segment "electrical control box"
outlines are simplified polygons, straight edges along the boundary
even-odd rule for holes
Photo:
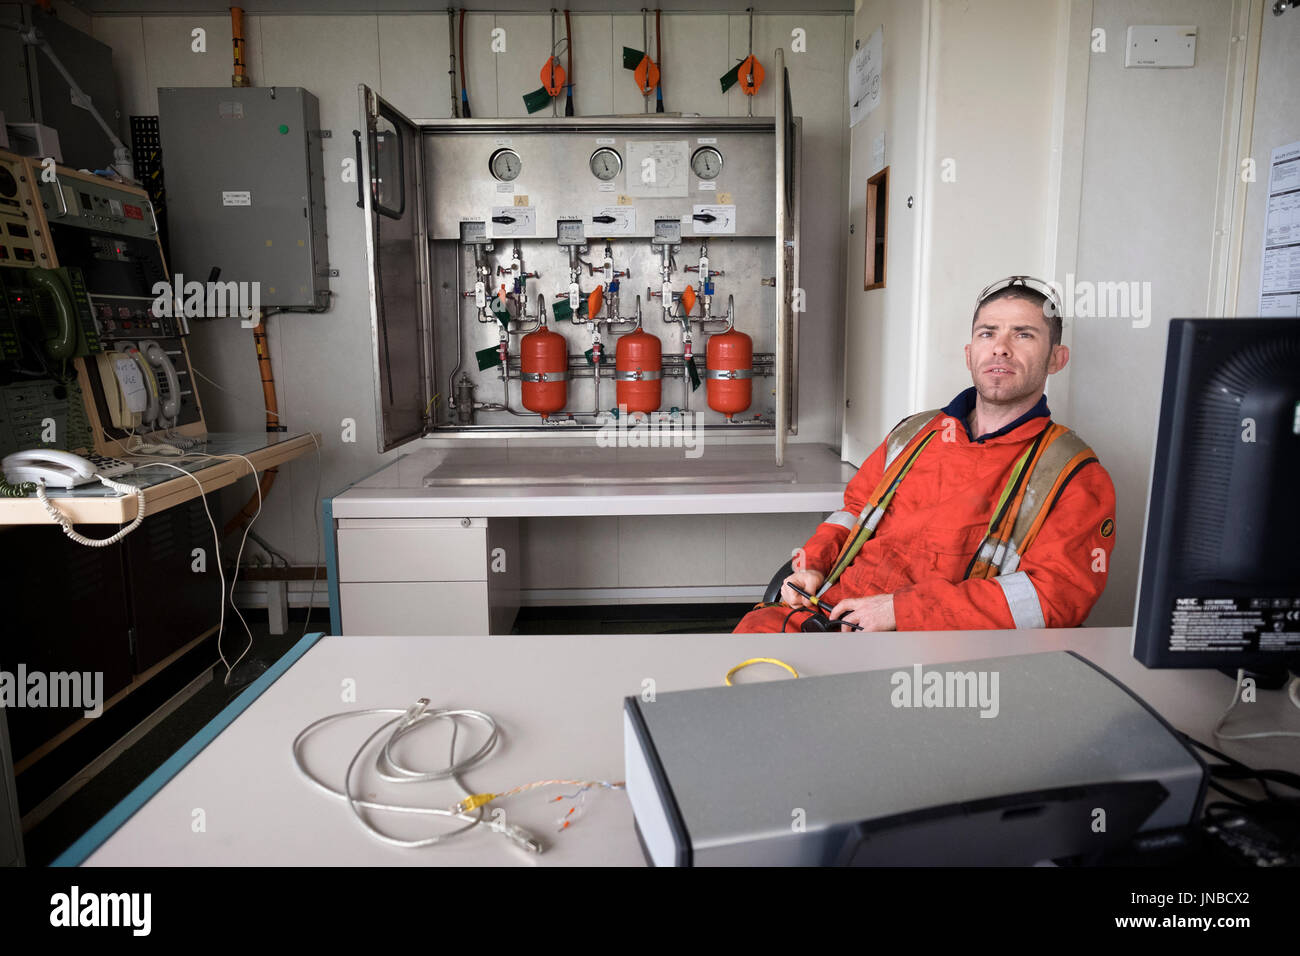
[[[327,308],[329,298],[323,168],[318,100],[311,92],[298,87],[220,88],[160,88],[158,92],[161,152],[168,199],[172,272],[200,282],[208,281],[214,269],[219,269],[219,282],[257,282],[261,307]]]

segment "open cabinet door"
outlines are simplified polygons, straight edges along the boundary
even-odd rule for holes
[[[786,441],[791,429],[795,366],[793,362],[793,296],[798,283],[797,256],[798,224],[798,127],[792,111],[788,77],[782,49],[776,49],[774,57],[776,82],[775,95],[776,203],[776,293],[777,315],[775,367],[775,456],[778,467],[784,464]]]
[[[377,444],[381,453],[421,436],[431,395],[429,389],[432,355],[428,340],[428,254],[425,227],[422,164],[419,131],[414,124],[364,84],[359,86],[363,136],[358,138],[358,205],[364,209],[377,425]]]

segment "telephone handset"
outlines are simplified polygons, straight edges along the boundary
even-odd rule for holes
[[[133,465],[113,459],[104,459],[94,462],[65,451],[41,448],[13,453],[5,457],[1,464],[6,480],[12,484],[27,482],[42,482],[50,487],[70,488],[93,482],[101,478],[112,478],[133,470]]]
[[[154,341],[141,341],[138,348],[149,364],[163,372],[167,383],[167,396],[161,399],[161,416],[169,421],[165,427],[174,425],[179,414],[181,399],[179,381],[176,368],[162,346]]]
[[[53,302],[56,329],[46,337],[45,348],[50,357],[56,359],[67,359],[75,354],[78,342],[78,327],[76,313],[70,294],[56,271],[39,266],[28,270],[28,280],[33,287],[49,296]]]
[[[111,422],[117,429],[134,430],[145,424],[151,426],[156,418],[159,403],[157,382],[151,370],[137,349],[129,343],[118,343],[114,351],[96,354],[95,358]]]

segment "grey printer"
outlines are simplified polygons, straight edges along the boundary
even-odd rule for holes
[[[1207,773],[1199,756],[1154,711],[1106,672],[1071,652],[1045,653],[655,694],[654,700],[628,697],[624,709],[626,783],[643,851],[652,865],[1029,865],[1048,861],[1099,862],[1138,835],[1180,830],[1199,817]]]

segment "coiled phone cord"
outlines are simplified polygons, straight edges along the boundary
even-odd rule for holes
[[[36,486],[34,482],[21,482],[12,484],[0,477],[0,497],[25,497],[30,494],[35,492]]]
[[[115,544],[140,525],[146,514],[146,501],[143,489],[133,485],[117,482],[99,475],[95,475],[101,483],[122,495],[135,494],[138,503],[136,516],[132,523],[122,528],[110,537],[99,539],[85,537],[74,530],[68,518],[54,506],[47,496],[44,480],[36,482],[36,495],[53,521],[61,527],[65,535],[74,541],[87,547],[100,548]]]

